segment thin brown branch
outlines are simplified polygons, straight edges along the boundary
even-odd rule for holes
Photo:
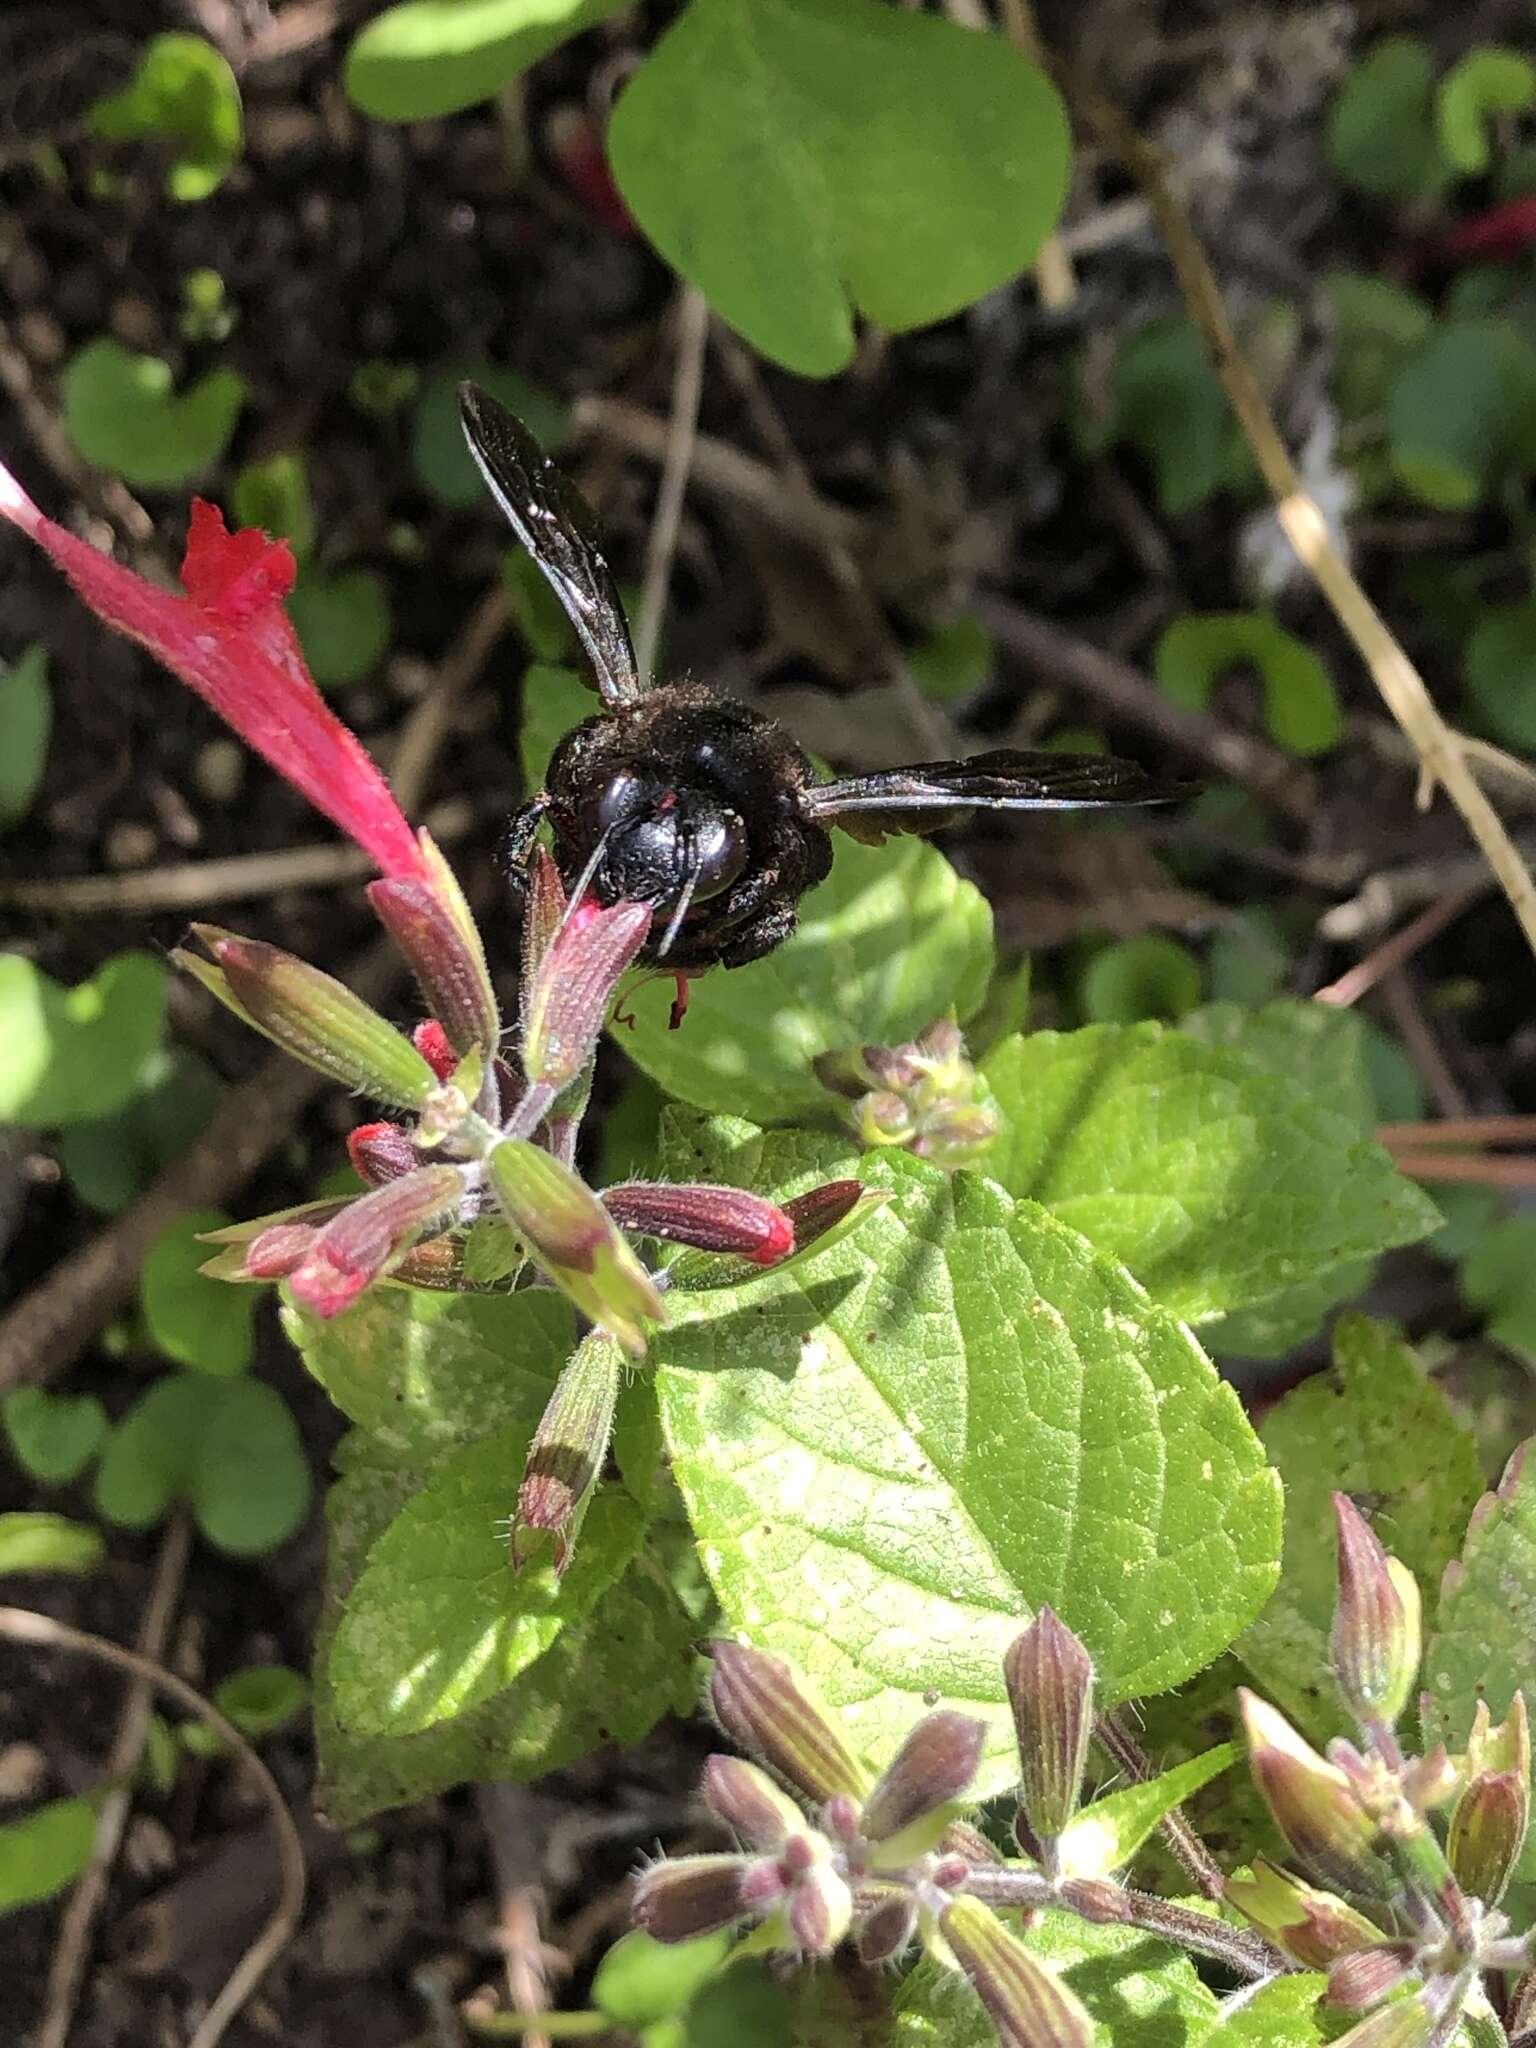
[[[1456,806],[1508,899],[1531,946],[1536,951],[1536,884],[1469,764],[1462,737],[1443,721],[1416,669],[1333,542],[1321,511],[1302,483],[1250,367],[1238,346],[1217,281],[1183,210],[1167,184],[1159,156],[1113,106],[1066,64],[1051,65],[1075,112],[1122,161],[1152,204],[1190,313],[1275,503],[1278,517],[1295,550],[1363,658],[1387,707],[1414,745],[1426,791],[1438,782]]]
[[[710,313],[704,296],[694,285],[679,286],[676,316],[676,350],[667,437],[659,485],[648,536],[642,593],[635,629],[636,662],[642,680],[651,677],[660,640],[685,498],[695,455]]]
[[[1061,311],[1071,306],[1076,298],[1078,287],[1071,257],[1059,232],[1052,232],[1043,242],[1034,262],[1033,271],[1041,303],[1048,311]],[[1003,27],[1006,38],[1029,60],[1038,65],[1043,64],[1043,54],[1030,0],[1002,0]]]
[[[439,662],[432,683],[405,721],[387,763],[396,798],[407,814],[416,808],[425,794],[432,769],[448,737],[452,714],[459,700],[478,675],[510,620],[510,602],[499,577],[478,603],[464,627]]]
[[[1447,895],[1431,905],[1381,943],[1334,982],[1316,991],[1313,1000],[1336,1007],[1351,1007],[1382,979],[1403,968],[1419,951],[1467,909],[1483,893],[1477,889],[1467,889]]]
[[[1195,1832],[1179,1807],[1174,1807],[1158,1825],[1169,1850],[1202,1894],[1215,1901],[1224,1898],[1225,1876]],[[1152,1767],[1122,1715],[1112,1710],[1096,1715],[1094,1733],[1101,1746],[1134,1783],[1146,1782],[1154,1775]]]
[[[105,1772],[111,1788],[102,1799],[89,1859],[65,1905],[49,1967],[43,2014],[35,2039],[35,2048],[67,2048],[97,1919],[106,1894],[133,1799],[129,1779],[139,1764],[147,1734],[153,1693],[147,1681],[139,1679],[127,1693]],[[136,1653],[154,1665],[162,1660],[182,1586],[190,1544],[190,1526],[184,1513],[179,1513],[166,1525],[137,1636]]]
[[[215,1731],[249,1775],[270,1813],[276,1838],[280,1885],[278,1900],[265,1927],[247,1949],[192,2036],[189,2048],[216,2048],[228,2026],[298,1928],[305,1893],[305,1860],[298,1831],[272,1773],[242,1733],[194,1688],[158,1662],[101,1637],[83,1632],[41,1613],[18,1607],[0,1607],[0,1637],[45,1651],[63,1651],[114,1664],[154,1690],[168,1696]]]
[[[1443,1145],[1495,1145],[1520,1143],[1536,1139],[1536,1116],[1530,1115],[1450,1116],[1427,1121],[1386,1123],[1376,1126],[1377,1141],[1390,1147],[1401,1146],[1410,1150]]]
[[[1392,1146],[1393,1160],[1400,1172],[1414,1179],[1515,1188],[1536,1188],[1536,1156],[1493,1154],[1433,1149],[1418,1151],[1411,1148]]]

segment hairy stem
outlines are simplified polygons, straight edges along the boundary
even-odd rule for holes
[[[1210,1915],[1149,1894],[1134,1891],[1109,1882],[1069,1880],[1055,1883],[1036,1872],[1007,1867],[978,1867],[965,1882],[965,1891],[987,1904],[1003,1910],[1058,1906],[1097,1924],[1130,1924],[1184,1949],[1217,1960],[1243,1980],[1255,1982],[1292,1969],[1296,1966],[1256,1933],[1230,1925]]]

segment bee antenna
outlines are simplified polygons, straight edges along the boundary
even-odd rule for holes
[[[696,859],[689,873],[656,955],[658,959],[665,958],[687,912],[702,875],[703,864],[701,859]]]
[[[565,910],[560,921],[560,929],[564,928],[585,896],[605,853],[607,845],[615,827],[611,823],[603,831],[575,883],[568,894]]]

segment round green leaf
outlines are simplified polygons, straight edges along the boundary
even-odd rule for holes
[[[946,318],[1014,276],[1033,259],[1064,199],[1069,146],[1065,113],[1053,86],[1010,44],[939,18],[859,0],[696,0],[661,38],[619,99],[609,131],[610,161],[627,205],[661,252],[757,349],[805,376],[831,376],[852,358],[854,311],[897,332]]]
[[[681,1943],[663,1944],[640,1929],[632,1929],[607,1951],[594,1977],[590,1993],[593,2005],[619,2027],[634,2031],[687,2009],[703,1984],[717,1971],[732,1946],[732,1936],[726,1930]]]
[[[1490,1336],[1516,1350],[1536,1357],[1536,1216],[1518,1215],[1505,1218],[1488,1229],[1469,1252],[1461,1268],[1460,1286],[1467,1303],[1486,1314]]]
[[[1536,600],[1528,599],[1515,604],[1490,610],[1480,620],[1463,648],[1463,678],[1469,696],[1489,732],[1503,743],[1525,751],[1536,750]]]
[[[484,484],[465,443],[458,407],[458,385],[469,378],[512,411],[546,451],[558,445],[568,433],[568,419],[563,406],[515,372],[482,360],[451,363],[436,370],[424,387],[414,415],[411,447],[412,463],[418,482],[442,504],[458,509],[489,504]]]
[[[315,536],[314,510],[303,452],[282,450],[265,459],[242,466],[234,481],[231,503],[236,521],[242,526],[258,527],[273,537],[286,539],[300,561],[311,552]]]
[[[174,390],[171,366],[160,358],[136,354],[104,335],[84,345],[70,360],[62,381],[63,419],[75,447],[88,462],[118,475],[135,488],[156,488],[184,484],[205,474],[221,458],[231,438],[246,392],[245,380],[233,370],[216,366],[179,394]]]
[[[359,33],[348,52],[342,79],[348,96],[363,112],[378,119],[406,122],[442,117],[490,98],[563,41],[619,11],[628,0],[410,0],[384,10]]]
[[[309,1697],[309,1684],[300,1674],[283,1665],[251,1666],[230,1676],[219,1685],[213,1696],[213,1703],[245,1736],[258,1741],[285,1725],[305,1706]]]
[[[1436,95],[1436,125],[1441,149],[1447,161],[1463,174],[1480,177],[1492,162],[1487,126],[1496,115],[1527,111],[1536,101],[1536,67],[1526,57],[1511,49],[1484,47],[1468,51],[1441,80]]]
[[[1345,79],[1329,110],[1326,132],[1328,155],[1342,178],[1361,192],[1384,198],[1434,195],[1448,182],[1449,173],[1441,157],[1430,113],[1436,66],[1428,44],[1416,37],[1400,36],[1379,39]]]
[[[1482,319],[1444,328],[1405,366],[1393,386],[1387,408],[1392,465],[1402,481],[1426,503],[1440,510],[1462,511],[1481,501],[1507,463],[1536,459],[1536,353],[1507,321]]]
[[[152,1527],[187,1487],[199,1436],[207,1416],[209,1383],[192,1376],[171,1375],[155,1383],[135,1402],[108,1437],[95,1477],[94,1499],[97,1509],[111,1522],[131,1530]]]
[[[205,199],[220,185],[240,154],[243,136],[241,100],[235,76],[222,54],[210,42],[191,34],[169,32],[155,36],[146,47],[136,76],[123,91],[97,103],[91,123],[97,135],[111,141],[149,138],[172,146],[176,154],[165,176],[168,196],[183,202]]]
[[[1393,378],[1408,356],[1428,339],[1434,324],[1433,311],[1423,298],[1391,279],[1346,271],[1332,271],[1323,279],[1323,290],[1333,318],[1336,346],[1332,388],[1342,410],[1352,421],[1380,411],[1386,402]]]
[[[189,1477],[188,1497],[202,1533],[218,1548],[235,1555],[256,1555],[275,1548],[297,1532],[309,1508],[312,1486],[310,1470],[293,1416],[279,1394],[265,1383],[243,1375],[223,1382],[203,1382],[205,1416]]]
[[[1222,489],[1237,486],[1253,475],[1252,461],[1202,341],[1186,315],[1151,320],[1123,341],[1114,374],[1114,416],[1106,435],[1091,435],[1092,441],[1128,440],[1153,468],[1161,510],[1170,517],[1182,517]]]
[[[1343,717],[1331,676],[1319,657],[1265,612],[1189,614],[1171,621],[1159,639],[1154,664],[1158,684],[1173,700],[1190,708],[1205,709],[1219,676],[1234,667],[1248,664],[1258,671],[1264,692],[1266,726],[1275,742],[1293,754],[1309,758],[1331,750],[1343,736]]]
[[[828,1101],[810,1066],[817,1054],[870,1043],[899,1044],[912,1038],[952,1007],[962,1021],[980,1006],[992,969],[991,912],[983,897],[934,848],[913,837],[874,847],[841,840],[830,877],[802,901],[798,930],[770,956],[742,968],[711,973],[692,983],[688,1018],[677,1032],[668,1028],[670,993],[654,980],[625,1002],[636,1024],[613,1026],[614,1039],[668,1095],[701,1108],[770,1122],[818,1112]]]
[[[197,1240],[200,1233],[225,1227],[233,1220],[220,1209],[201,1209],[182,1215],[158,1235],[145,1260],[140,1281],[141,1305],[152,1340],[171,1360],[215,1377],[240,1373],[249,1364],[253,1350],[252,1321],[258,1296],[256,1290],[211,1279],[199,1270],[211,1255],[210,1248]]]
[[[0,1514],[0,1572],[80,1572],[92,1569],[105,1553],[101,1535],[94,1529],[56,1514],[38,1511]]]
[[[47,658],[44,649],[34,644],[9,665],[0,664],[0,831],[25,818],[42,778],[52,726],[52,698],[47,676]]]
[[[952,702],[967,696],[984,684],[993,672],[996,655],[994,639],[978,619],[963,614],[930,633],[907,652],[906,659],[913,679],[926,696],[937,702]]]
[[[519,749],[526,793],[541,789],[555,745],[576,725],[596,713],[597,705],[592,691],[574,669],[534,661],[523,675]]]
[[[287,604],[306,659],[317,683],[326,688],[346,687],[373,672],[389,649],[394,624],[388,587],[377,571],[356,565],[329,574],[306,570],[296,585]]]
[[[83,1796],[52,1801],[21,1818],[0,1825],[0,1913],[49,1899],[73,1882],[89,1861],[95,1836],[97,1817],[95,1802]]]
[[[1093,1023],[1130,1023],[1145,1018],[1179,1019],[1199,1004],[1201,993],[1201,967],[1189,950],[1163,934],[1151,933],[1105,945],[1094,954],[1082,977],[1078,992],[1084,1015]]]
[[[66,990],[19,954],[0,955],[0,1123],[35,1129],[55,1128],[110,1114],[135,1093],[160,1042],[164,1024],[167,974],[162,962],[143,952],[124,952],[108,960],[91,979]]]
[[[65,1484],[77,1477],[97,1453],[109,1427],[106,1411],[94,1396],[55,1395],[40,1387],[20,1387],[5,1396],[0,1406],[0,1419],[14,1455],[33,1477],[47,1485]]]
[[[57,1155],[76,1197],[88,1207],[107,1214],[119,1212],[202,1132],[219,1098],[220,1084],[211,1067],[198,1056],[178,1047],[155,1051],[146,1065],[138,1092],[111,1115],[70,1126],[61,1136]]]

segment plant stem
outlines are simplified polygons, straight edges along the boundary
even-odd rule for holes
[[[994,1908],[1027,1910],[1044,1906],[1058,1906],[1094,1923],[1132,1925],[1184,1949],[1218,1960],[1240,1978],[1252,1982],[1294,1969],[1293,1964],[1257,1934],[1230,1925],[1213,1916],[1161,1898],[1104,1882],[1086,1884],[1071,1880],[1056,1884],[1035,1872],[1009,1867],[974,1868],[963,1889]]]
[[[536,2030],[551,2039],[593,2039],[616,2032],[615,2023],[605,2014],[595,2011],[560,2011],[537,2013],[500,2012],[482,2014],[461,2010],[460,2016],[469,2034],[482,2039],[520,2038]]]
[[[1159,1821],[1159,1830],[1170,1851],[1200,1891],[1217,1902],[1225,1896],[1225,1876],[1193,1830],[1180,1808],[1176,1806]],[[1151,1765],[1123,1720],[1112,1711],[1101,1713],[1095,1720],[1095,1736],[1114,1761],[1136,1782],[1145,1782],[1153,1776]]]

